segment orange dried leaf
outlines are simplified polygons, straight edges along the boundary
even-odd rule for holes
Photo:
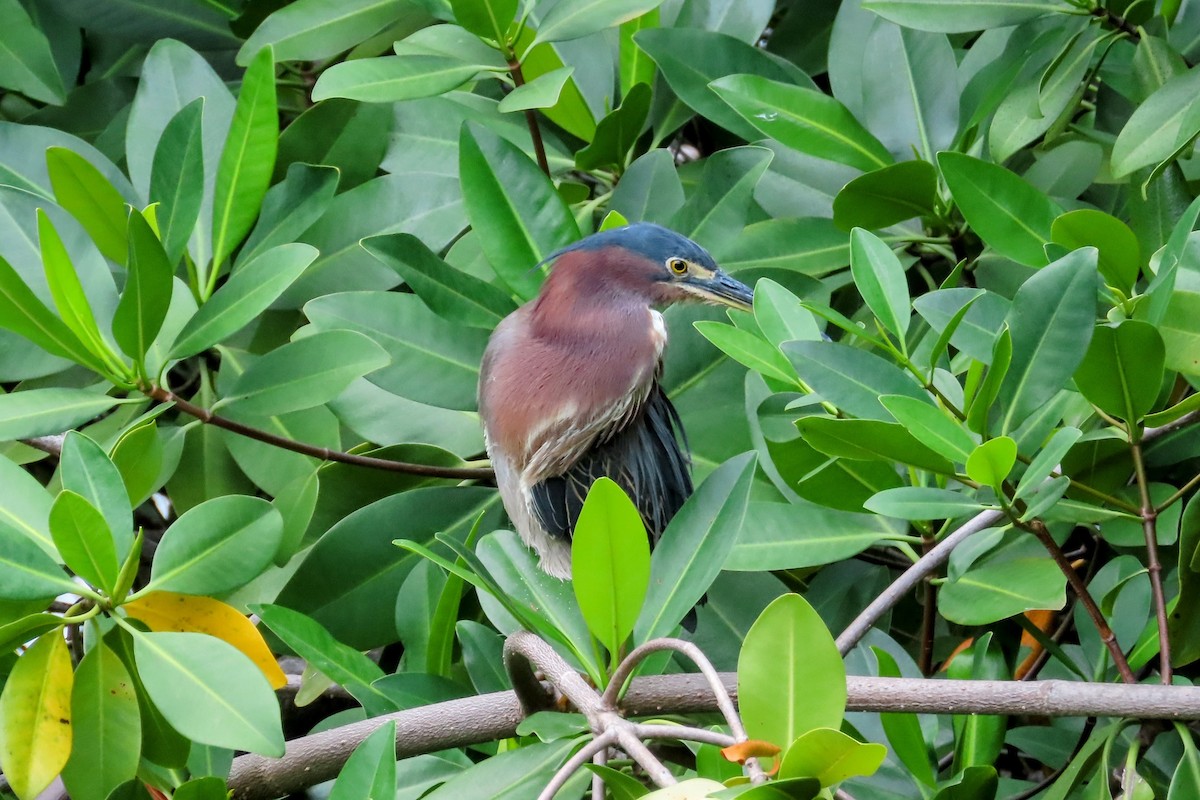
[[[720,751],[723,757],[732,762],[742,764],[749,758],[755,757],[762,758],[772,758],[780,753],[780,748],[772,743],[761,740],[750,739],[746,741],[736,743]]]
[[[229,605],[211,598],[157,590],[122,606],[131,616],[142,621],[154,632],[197,632],[211,635],[227,642],[245,654],[264,673],[274,690],[286,685],[287,679],[258,630],[245,616]]]
[[[957,645],[949,655],[941,666],[940,671],[946,671],[955,657],[966,650],[971,647],[974,642],[974,638],[972,637],[964,640]]]

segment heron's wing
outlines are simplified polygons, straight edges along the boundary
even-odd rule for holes
[[[635,503],[652,538],[656,539],[693,491],[689,460],[680,443],[683,433],[677,412],[660,387],[655,384],[645,402],[626,426],[584,452],[564,474],[544,479],[533,486],[530,495],[532,508],[538,520],[547,532],[556,537],[568,538],[572,535],[588,490],[597,478],[606,476],[618,483]]]

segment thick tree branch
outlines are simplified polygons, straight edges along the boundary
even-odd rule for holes
[[[172,403],[181,411],[213,426],[290,451],[324,460],[381,470],[421,476],[462,480],[489,480],[495,476],[491,468],[472,468],[446,467],[389,460],[347,453],[302,443],[222,417],[179,397],[159,386],[144,387],[143,392],[150,397],[163,403]]]
[[[1177,686],[1106,684],[1051,680],[1027,682],[847,677],[848,711],[962,714],[1126,717],[1149,719],[1200,720],[1200,688]],[[355,747],[380,726],[393,719],[397,724],[396,754],[400,758],[511,737],[524,716],[515,693],[509,691],[455,700],[377,717],[289,742],[286,755],[279,759],[247,754],[234,759],[229,785],[238,800],[264,800],[283,796],[335,777]],[[622,699],[621,710],[626,717],[716,712],[718,707],[707,680],[699,674],[636,677]],[[736,698],[736,675],[722,672],[721,679],[730,695]]]

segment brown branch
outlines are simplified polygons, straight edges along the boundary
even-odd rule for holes
[[[524,112],[529,129],[537,162],[541,170],[549,177],[551,173],[549,166],[544,144],[537,119],[535,109],[526,109]],[[515,87],[526,85],[520,62],[514,57],[509,59],[508,65]]]
[[[52,435],[40,436],[20,440],[21,443],[27,446],[56,457],[61,456],[62,449],[65,438],[65,434],[56,434]]]
[[[1091,619],[1110,654],[1124,682],[1134,685],[1137,681],[1115,636],[1083,580],[1059,547],[1044,524],[1039,520],[1035,519],[1027,523],[1016,522],[1018,526],[1034,535],[1042,543],[1066,578],[1080,602]]]
[[[324,460],[362,467],[414,475],[461,480],[475,479],[486,480],[495,477],[491,468],[442,467],[433,465],[404,462],[352,454],[299,442],[222,417],[177,396],[162,387],[154,385],[141,389],[146,395],[161,402],[174,404],[179,410],[208,424],[279,448]]]
[[[936,612],[937,588],[929,576],[925,578],[924,584],[921,635],[921,647],[918,665],[922,675],[929,676],[933,673],[934,637],[937,617]],[[925,533],[922,538],[923,554],[927,554],[936,544],[934,537]]]
[[[1162,579],[1162,567],[1158,552],[1157,533],[1157,513],[1149,491],[1149,483],[1141,444],[1131,435],[1130,449],[1135,471],[1135,481],[1138,487],[1141,506],[1139,510],[1147,549],[1147,568],[1150,579],[1158,632],[1160,649],[1159,658],[1161,683],[1170,685],[1172,678],[1170,644],[1166,605]]]
[[[847,676],[847,711],[959,714],[1124,717],[1150,719],[1200,720],[1200,688],[1180,686],[1106,684],[1054,680],[1033,682],[888,678]],[[228,784],[237,800],[264,800],[287,795],[335,777],[356,746],[389,720],[397,723],[396,755],[400,758],[512,737],[524,715],[515,693],[508,691],[449,701],[373,718],[287,742],[287,754],[277,759],[252,754],[235,757]],[[716,712],[718,707],[707,680],[699,674],[683,674],[634,678],[621,703],[622,712],[628,717]],[[720,677],[730,695],[736,697],[736,675],[722,672]]]

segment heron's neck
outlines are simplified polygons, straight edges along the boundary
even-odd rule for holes
[[[612,258],[597,261],[597,253],[570,252],[559,259],[530,310],[536,329],[545,332],[578,332],[590,336],[602,335],[619,327],[648,325],[651,300],[648,281],[641,274]]]

